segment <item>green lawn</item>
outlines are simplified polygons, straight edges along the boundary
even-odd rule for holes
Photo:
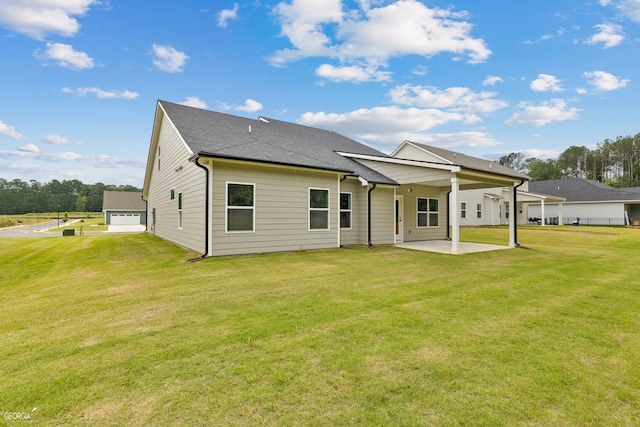
[[[640,229],[581,227],[520,228],[517,240],[528,248],[455,256],[381,247],[215,258],[193,263],[184,262],[197,255],[145,234],[89,236],[82,238],[0,239],[0,412],[24,412],[43,425],[72,425],[369,426],[639,426],[640,420]],[[505,228],[463,229],[462,240],[505,243]]]

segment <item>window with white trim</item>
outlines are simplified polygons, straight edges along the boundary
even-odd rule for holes
[[[175,187],[174,187],[170,189],[170,200],[174,200],[175,198]]]
[[[329,189],[309,188],[309,230],[328,230],[330,225],[329,216]]]
[[[439,207],[439,200],[430,198],[422,198],[418,197],[417,200],[417,227],[438,227]]]
[[[251,232],[255,231],[254,225],[255,221],[255,184],[251,183],[241,183],[227,182],[226,203],[226,232]]]
[[[352,193],[348,192],[340,193],[340,228],[351,228],[352,208]]]
[[[463,202],[461,204],[461,218],[466,218],[466,204],[467,203]]]
[[[178,196],[178,225],[181,230],[183,227],[183,193],[179,191]]]
[[[478,219],[482,218],[482,204],[477,204],[476,215],[476,216]]]

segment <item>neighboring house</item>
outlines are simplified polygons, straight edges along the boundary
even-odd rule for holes
[[[504,225],[509,223],[510,217],[509,190],[506,186],[486,189],[461,191],[460,198],[460,224],[464,226],[497,225]],[[561,210],[565,199],[560,197],[526,191],[531,182],[527,182],[517,192],[517,207],[516,219],[518,225],[536,224],[545,225],[549,224],[556,225],[563,225],[562,216],[548,218],[544,222],[541,215],[530,217],[528,206],[533,203],[537,205],[539,211],[541,206],[552,203]]]
[[[202,256],[213,256],[328,248],[359,244],[366,245],[391,244],[409,241],[447,239],[451,225],[452,253],[459,251],[458,202],[461,190],[484,188],[507,187],[511,204],[516,205],[516,188],[526,182],[529,177],[492,162],[406,141],[390,156],[334,132],[262,117],[254,120],[162,101],[157,102],[143,191],[149,212],[148,228],[149,232],[187,248],[202,252]],[[516,246],[515,222],[510,225],[509,246]]]
[[[640,220],[640,190],[636,188],[614,188],[596,181],[588,180],[581,178],[541,181],[530,181],[529,186],[530,190],[565,198],[561,213],[556,204],[547,205],[544,215],[541,211],[541,205],[533,203],[528,206],[530,216],[540,216],[545,218],[557,216],[563,217],[566,224],[572,223],[580,217],[580,224],[613,225],[630,225],[633,219]]]
[[[146,214],[147,207],[146,203],[142,198],[142,192],[104,191],[103,200],[103,209],[105,225],[135,225],[146,224],[147,219]]]

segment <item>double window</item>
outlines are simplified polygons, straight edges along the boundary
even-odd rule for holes
[[[309,230],[328,230],[330,225],[329,216],[329,190],[327,189],[309,188]]]
[[[255,184],[241,183],[235,183],[227,182],[226,207],[226,228],[227,232],[251,232],[255,231],[254,225],[255,221]]]
[[[430,198],[417,198],[417,227],[438,227],[439,207],[439,200]]]
[[[461,204],[461,218],[466,218],[466,204],[467,203],[463,202]]]
[[[340,193],[340,228],[351,228],[352,214],[352,193]]]

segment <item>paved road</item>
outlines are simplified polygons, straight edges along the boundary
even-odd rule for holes
[[[52,228],[56,228],[58,225],[58,219],[48,222],[35,225],[0,228],[0,238],[8,237],[17,238],[27,238],[52,237],[61,236],[62,233],[50,233],[40,230],[46,230]]]

